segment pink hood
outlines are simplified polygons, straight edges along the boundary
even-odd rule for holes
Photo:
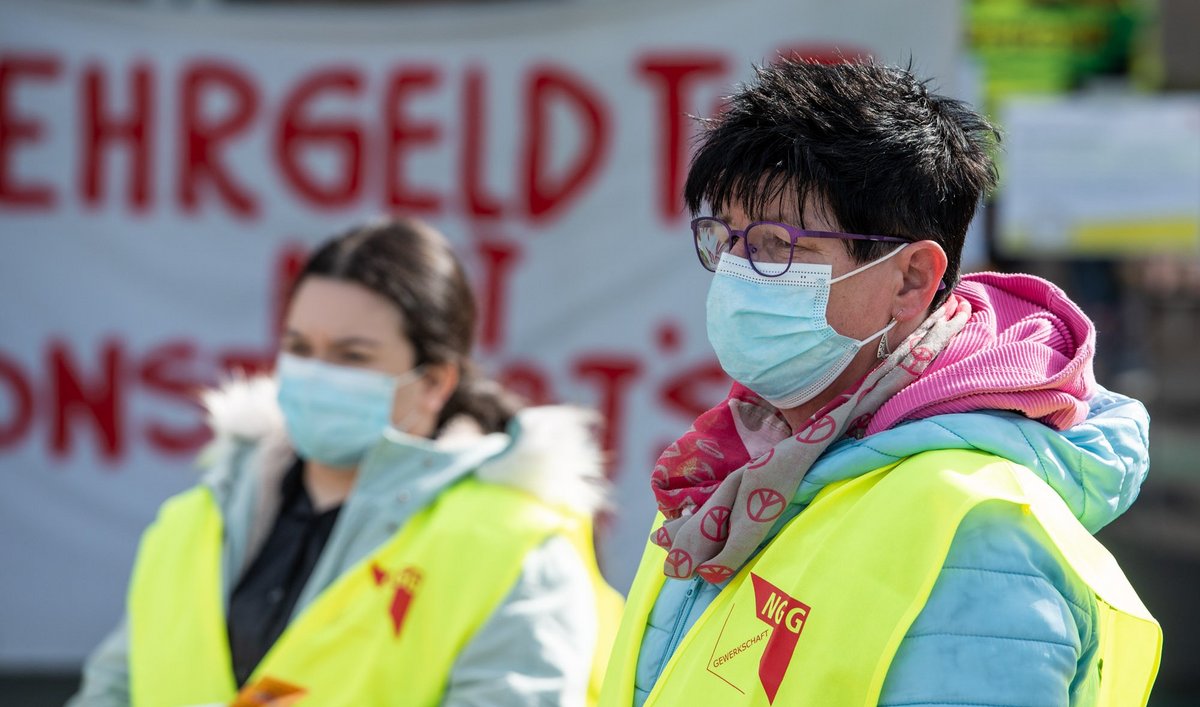
[[[890,428],[901,422],[943,414],[989,409],[1012,410],[1062,431],[1084,420],[1088,412],[1087,402],[1096,388],[1093,367],[1096,331],[1088,318],[1057,286],[1031,275],[991,273],[967,274],[953,293],[968,302],[973,312],[965,328],[953,338],[922,376],[880,407],[867,429],[867,435]]]

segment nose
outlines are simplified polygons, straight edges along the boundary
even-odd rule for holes
[[[729,252],[735,256],[748,259],[748,253],[746,245],[746,238],[742,235],[733,235]]]

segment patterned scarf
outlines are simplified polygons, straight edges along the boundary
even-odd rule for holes
[[[665,521],[652,536],[652,541],[668,550],[663,573],[670,578],[687,578],[696,573],[712,584],[726,580],[753,555],[789,502],[809,468],[834,441],[847,436],[861,439],[876,410],[894,395],[918,378],[947,344],[966,324],[972,309],[965,299],[953,295],[934,312],[891,354],[862,379],[820,409],[794,434],[780,412],[748,389],[737,384],[724,404],[704,413],[683,436],[662,453],[653,471],[651,484]]]

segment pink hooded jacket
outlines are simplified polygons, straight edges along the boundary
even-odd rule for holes
[[[970,302],[972,314],[965,328],[952,340],[921,377],[880,407],[867,430],[867,435],[890,428],[902,421],[986,409],[1016,411],[1062,431],[1087,417],[1087,402],[1096,386],[1092,367],[1096,333],[1090,320],[1057,286],[1031,275],[989,273],[966,275],[954,293]]]

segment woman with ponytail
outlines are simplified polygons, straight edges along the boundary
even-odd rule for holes
[[[474,297],[447,240],[425,223],[397,219],[356,228],[321,245],[298,276],[290,299],[275,376],[240,381],[205,395],[216,439],[202,457],[207,474],[197,487],[168,501],[142,539],[130,586],[125,620],[89,659],[76,705],[225,705],[242,693],[299,696],[301,705],[582,705],[593,702],[621,602],[599,576],[591,542],[592,516],[603,501],[599,457],[589,412],[561,407],[527,408],[497,384],[481,376],[471,359],[475,314]]]

